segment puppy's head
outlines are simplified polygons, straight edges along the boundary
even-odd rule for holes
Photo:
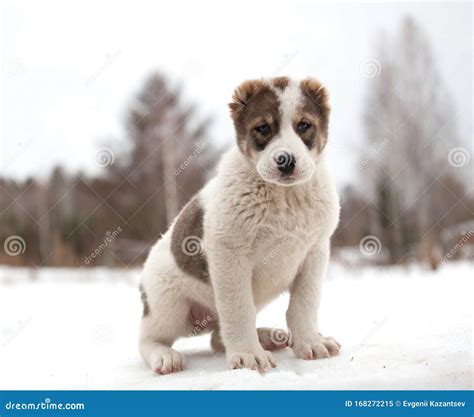
[[[232,101],[229,105],[236,132],[237,141],[241,151],[255,166],[260,176],[266,181],[280,185],[289,186],[307,181],[313,175],[317,158],[322,152],[327,141],[329,109],[327,90],[317,81],[309,78],[301,81],[294,81],[284,77],[280,77],[267,80],[255,80],[245,81],[235,90]]]

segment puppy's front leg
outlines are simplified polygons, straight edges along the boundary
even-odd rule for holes
[[[338,342],[331,338],[322,336],[318,330],[318,311],[320,302],[321,294],[322,281],[326,272],[329,256],[330,247],[329,239],[325,239],[324,242],[319,242],[313,246],[307,255],[290,289],[290,300],[289,307],[287,311],[287,325],[291,332],[291,345],[296,356],[303,359],[316,359],[328,357],[339,353],[340,346]]]
[[[253,298],[252,285],[252,266],[246,258],[226,248],[222,245],[218,245],[209,257],[209,267],[212,284],[214,289],[216,306],[219,318],[219,325],[222,339],[226,349],[227,358],[232,368],[245,368],[266,370],[276,365],[271,353],[262,349],[258,337],[256,326],[256,309]]]

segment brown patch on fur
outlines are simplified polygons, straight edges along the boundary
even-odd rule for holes
[[[277,77],[272,80],[272,82],[273,86],[283,91],[288,85],[290,80],[288,77],[284,76],[280,77]]]
[[[260,148],[265,147],[268,142],[279,132],[280,118],[280,104],[277,95],[269,83],[262,80],[250,80],[243,83],[234,91],[233,100],[229,105],[237,137],[237,142],[243,153],[249,157]],[[264,136],[255,129],[263,123],[270,125],[270,133]]]
[[[204,213],[197,197],[195,195],[188,203],[181,212],[178,217],[174,226],[171,241],[171,250],[178,267],[184,272],[190,275],[207,282],[209,278],[207,261],[202,247],[203,229],[203,219]]]
[[[144,317],[148,316],[150,312],[150,308],[148,302],[147,295],[142,285],[140,285],[139,288],[140,294],[141,292],[141,299],[143,306],[143,317]]]
[[[315,140],[318,152],[322,152],[327,142],[330,108],[327,90],[319,81],[309,78],[300,82],[300,87],[303,94],[303,102],[301,106],[298,110],[298,116],[299,120],[295,120],[295,128],[299,121],[306,119],[312,126],[308,131],[303,134],[298,133],[308,145]]]

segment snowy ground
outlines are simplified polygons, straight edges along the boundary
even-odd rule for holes
[[[175,345],[187,356],[187,370],[175,375],[157,376],[142,364],[137,351],[137,325],[142,311],[136,286],[139,272],[101,269],[45,269],[35,271],[0,267],[0,389],[473,389],[473,347],[472,343],[473,317],[473,263],[450,263],[433,273],[419,267],[382,269],[368,268],[350,271],[334,264],[331,268],[324,289],[321,321],[323,333],[334,336],[344,345],[341,355],[335,358],[309,362],[296,359],[289,349],[275,354],[279,367],[265,375],[247,370],[228,370],[224,356],[211,353],[208,335],[180,341]],[[282,296],[259,315],[258,325],[283,327],[288,296]]]

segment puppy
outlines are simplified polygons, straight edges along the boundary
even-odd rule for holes
[[[218,167],[218,173],[182,210],[169,229],[153,247],[144,266],[141,288],[144,306],[139,343],[140,353],[151,369],[162,375],[184,369],[184,357],[171,347],[178,337],[212,332],[211,345],[215,351],[225,351],[231,368],[246,368],[264,370],[277,365],[270,351],[290,345],[297,357],[308,360],[328,357],[338,353],[340,346],[335,340],[321,335],[317,323],[322,281],[325,274],[330,252],[330,238],[337,225],[339,217],[339,200],[324,157],[328,133],[329,105],[326,89],[315,79],[296,81],[283,77],[270,79],[246,81],[235,90],[230,110],[236,134],[236,145],[224,155]],[[256,313],[287,289],[291,293],[286,317],[289,334],[281,330],[265,328],[256,329]]]

